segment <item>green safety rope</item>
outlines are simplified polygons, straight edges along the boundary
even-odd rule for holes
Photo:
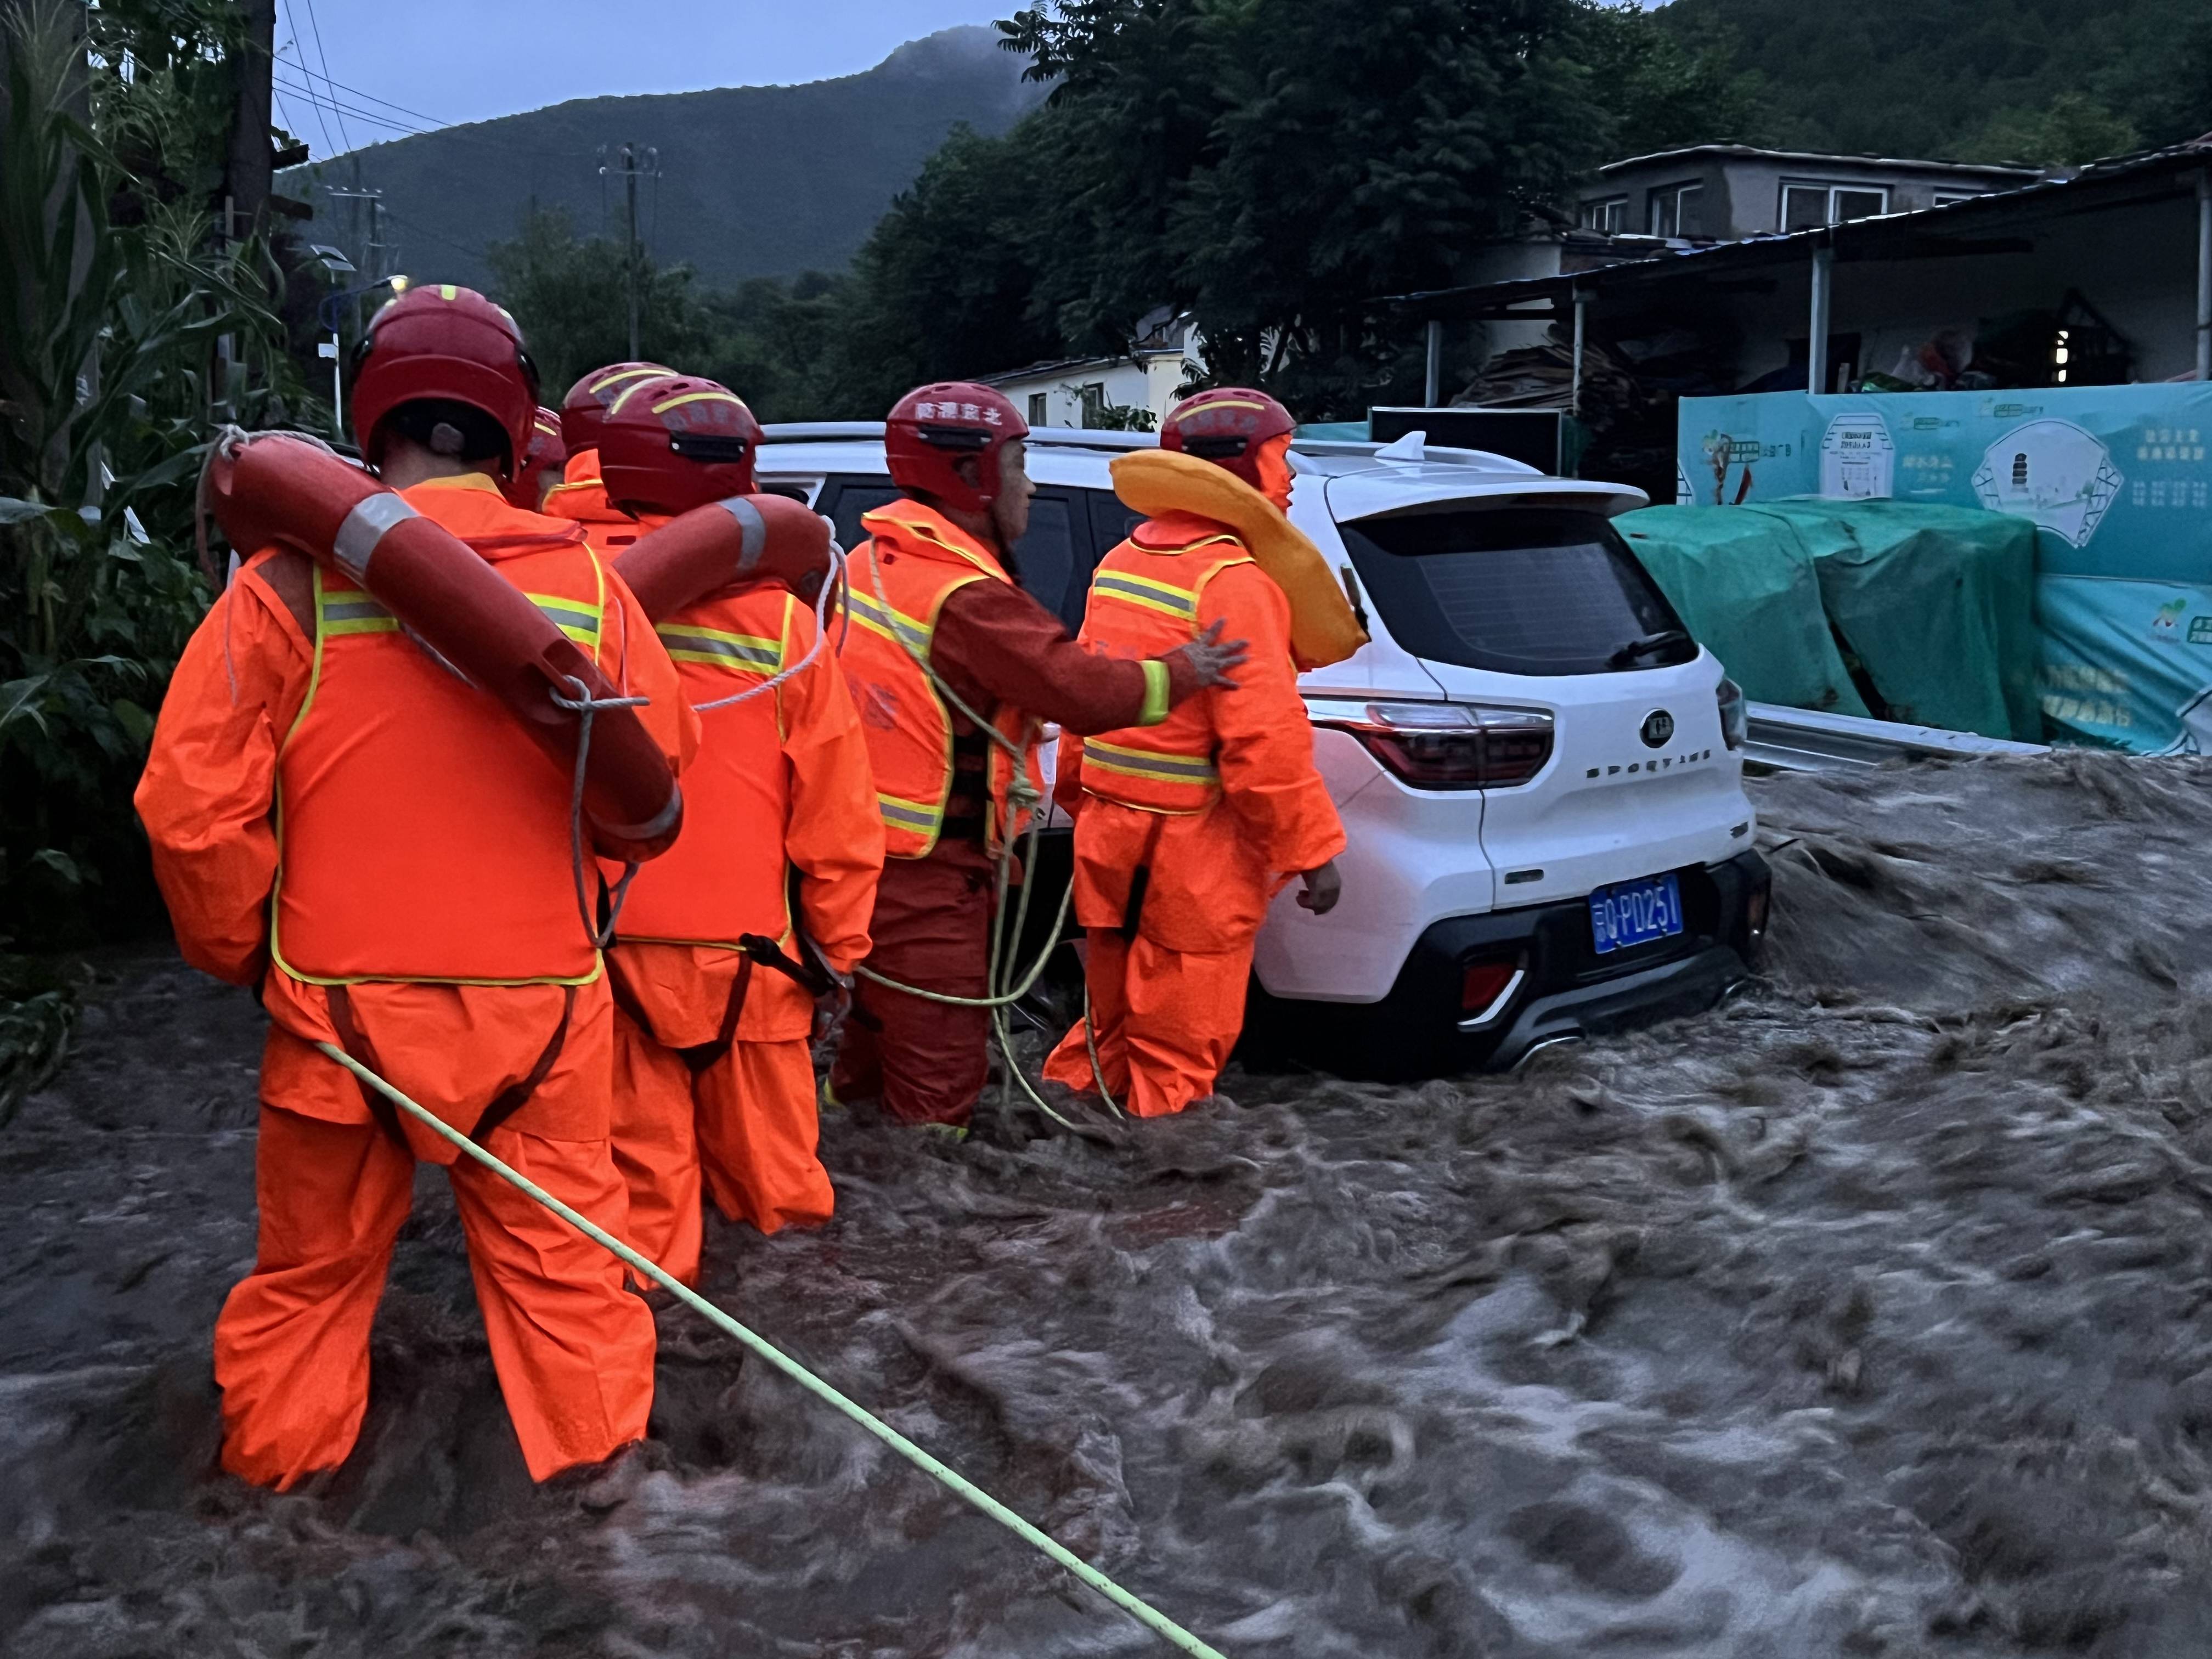
[[[523,1176],[334,1044],[318,1042],[317,1048],[420,1122],[690,1306],[755,1354],[890,1446],[892,1449],[1057,1563],[1182,1651],[1201,1659],[1226,1659],[1219,1652],[1122,1587],[693,1290]]]

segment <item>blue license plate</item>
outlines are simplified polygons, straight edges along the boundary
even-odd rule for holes
[[[1595,951],[1600,955],[1682,934],[1684,924],[1677,878],[1670,873],[1599,889],[1589,897]]]

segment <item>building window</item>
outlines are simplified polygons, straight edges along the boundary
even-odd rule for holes
[[[1649,192],[1649,228],[1650,234],[1665,237],[1684,237],[1702,234],[1702,185],[1694,183],[1662,187]]]
[[[1818,183],[1786,183],[1782,189],[1782,229],[1789,233],[1883,215],[1888,211],[1887,187]]]
[[[1607,235],[1624,234],[1627,227],[1628,198],[1624,195],[1603,199],[1585,202],[1581,204],[1578,221],[1581,228]]]
[[[1027,417],[1028,424],[1036,428],[1049,424],[1048,394],[1042,392],[1030,393],[1027,399],[1028,414]]]
[[[1973,199],[1990,192],[1979,190],[1962,191],[1939,189],[1933,193],[1933,205],[1938,207],[1946,206],[1960,202]]]
[[[1081,413],[1080,425],[1087,428],[1096,428],[1101,425],[1106,404],[1106,386],[1102,381],[1083,384],[1079,389]]]

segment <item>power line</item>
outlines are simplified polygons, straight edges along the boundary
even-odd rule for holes
[[[362,89],[336,82],[326,76],[323,78],[334,90],[429,124],[432,127],[447,127],[454,124],[435,116],[382,99]]]
[[[484,250],[464,245],[422,223],[411,220],[387,207],[384,210],[386,216],[419,234],[427,236],[456,251],[480,262],[488,263],[488,257]]]
[[[350,113],[356,118],[410,135],[418,135],[438,129],[426,129],[378,115],[354,106],[341,103],[311,88],[279,78],[276,84],[320,111],[325,110],[341,115]]]
[[[325,84],[331,88],[334,98],[336,92],[336,84],[330,77],[327,58],[320,34],[319,20],[313,0],[306,0],[311,24]],[[338,115],[341,136],[349,151],[353,147],[344,126],[344,118],[343,111],[335,111]],[[296,24],[294,34],[296,40]]]
[[[327,149],[332,154],[337,153],[321,104],[310,95],[309,100],[316,113]],[[272,85],[284,85],[287,90],[297,90],[276,79],[274,72],[276,65],[282,61],[283,52],[271,55]],[[293,39],[288,42],[285,50],[296,50],[296,30]]]

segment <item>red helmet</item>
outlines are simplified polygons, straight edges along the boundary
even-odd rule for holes
[[[503,490],[511,504],[532,512],[538,511],[548,483],[558,483],[568,451],[561,435],[559,413],[540,405],[535,413],[532,432],[522,461]]]
[[[1006,442],[1027,439],[1030,428],[1012,400],[989,387],[968,381],[932,384],[908,392],[894,406],[886,421],[885,449],[890,477],[902,489],[918,490],[959,510],[985,511],[1000,489],[999,454]],[[956,462],[971,455],[980,461],[979,480],[972,487],[957,472]]]
[[[523,348],[520,331],[509,313],[472,289],[446,284],[414,287],[386,303],[376,314],[355,355],[352,420],[356,442],[373,463],[382,425],[405,404],[432,405],[410,411],[404,423],[422,428],[408,434],[435,449],[474,459],[490,454],[503,439],[502,477],[510,475],[528,442],[538,404],[537,374]]]
[[[669,374],[629,381],[605,410],[599,436],[601,478],[609,501],[626,511],[646,509],[678,514],[732,496],[753,493],[754,455],[762,435],[760,426],[744,402],[724,386],[703,378]]]
[[[1292,433],[1296,423],[1286,408],[1268,394],[1248,388],[1216,388],[1194,394],[1178,404],[1163,422],[1160,447],[1214,462],[1261,490],[1267,489],[1260,469],[1259,451],[1268,440]]]
[[[570,454],[597,447],[606,408],[626,386],[645,379],[667,375],[676,372],[664,365],[648,362],[621,362],[593,369],[578,380],[568,390],[560,410],[561,432]]]

